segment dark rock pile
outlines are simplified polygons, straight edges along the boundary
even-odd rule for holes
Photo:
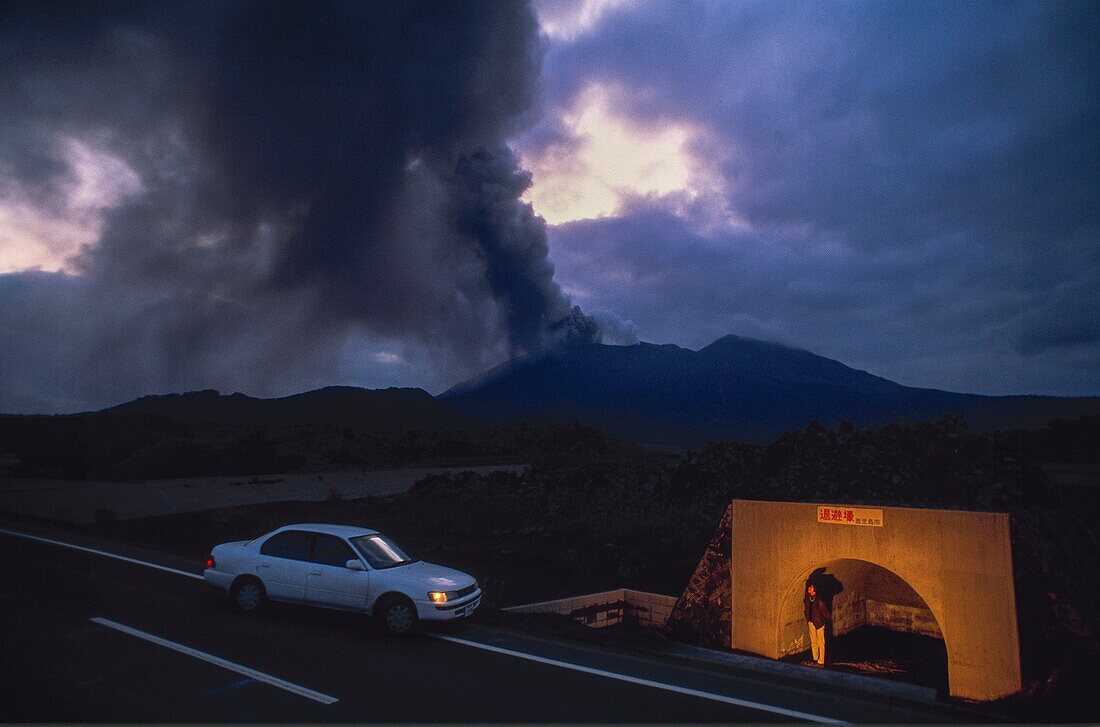
[[[732,508],[728,506],[720,524],[683,593],[671,613],[666,625],[667,630],[675,637],[685,641],[713,648],[729,648],[731,633],[730,599],[731,595],[731,542]]]
[[[1012,547],[1024,687],[1023,698],[1033,702],[1030,713],[1037,719],[1076,719],[1085,714],[1097,715],[1095,690],[1100,681],[1100,608],[1100,546],[1095,525],[1086,521],[1092,518],[1079,511],[1063,509],[1021,509],[1012,514]]]
[[[713,443],[683,464],[673,481],[672,496],[679,497],[686,492],[709,501],[724,502],[734,498],[785,501],[888,504],[895,506],[930,506],[967,509],[1006,510],[1044,497],[1042,468],[1022,461],[1020,454],[989,435],[971,431],[961,417],[944,417],[939,423],[891,424],[875,430],[861,430],[846,421],[833,431],[813,421],[803,430],[788,432],[766,448],[731,442]]]

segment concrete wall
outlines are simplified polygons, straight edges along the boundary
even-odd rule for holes
[[[838,633],[869,623],[930,635],[941,634],[947,651],[950,694],[977,700],[995,699],[1017,692],[1021,686],[1020,661],[1008,519],[1006,514],[884,507],[881,528],[819,521],[817,504],[735,501],[732,506],[731,647],[775,658],[806,648],[801,598],[807,576],[822,568],[845,588],[834,598]]]
[[[868,599],[865,603],[866,607],[866,625],[887,628],[892,630],[923,635],[929,637],[943,639],[942,633],[933,613],[927,608],[905,606]]]
[[[623,589],[624,599],[628,608],[628,617],[640,625],[658,628],[663,628],[671,612],[677,601],[676,597],[627,589]]]
[[[519,613],[551,613],[571,616],[587,626],[600,628],[626,622],[654,628],[663,627],[677,599],[671,596],[625,589],[615,590],[511,607],[502,610]]]

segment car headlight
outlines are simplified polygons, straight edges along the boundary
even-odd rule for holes
[[[428,593],[428,598],[434,603],[441,604],[447,602],[448,598],[448,593],[444,592],[433,591]]]

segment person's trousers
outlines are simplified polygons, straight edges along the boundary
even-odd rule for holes
[[[825,627],[824,623],[821,627],[815,627],[812,622],[808,622],[808,626],[810,634],[811,652],[813,660],[818,664],[824,666],[825,662]]]

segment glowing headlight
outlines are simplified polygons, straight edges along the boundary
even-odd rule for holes
[[[446,603],[448,599],[448,594],[445,592],[429,592],[428,596],[431,601],[438,604]]]

